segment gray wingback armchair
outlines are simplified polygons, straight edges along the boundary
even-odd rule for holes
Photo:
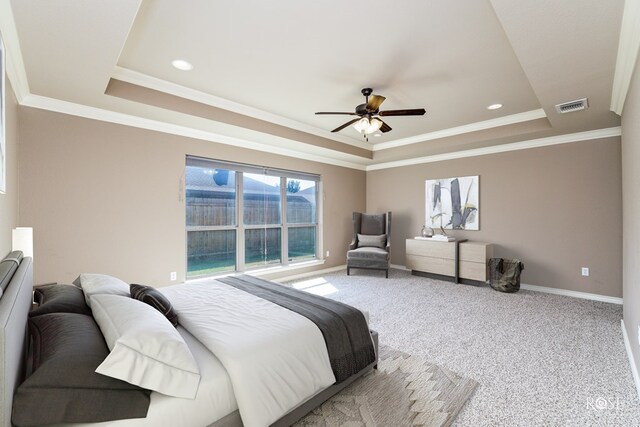
[[[380,214],[370,214],[355,212],[353,214],[353,238],[347,253],[347,275],[350,275],[350,270],[354,268],[384,270],[387,279],[390,261],[391,229],[391,212]]]

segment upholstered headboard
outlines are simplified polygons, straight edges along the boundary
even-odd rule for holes
[[[29,256],[22,259],[0,299],[0,412],[1,416],[0,427],[11,427],[11,418],[13,395],[22,378],[24,370],[24,357],[26,330],[28,313],[32,304],[33,281],[32,260]]]

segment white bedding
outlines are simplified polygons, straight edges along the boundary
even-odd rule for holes
[[[238,407],[245,427],[262,427],[270,424],[306,399],[335,382],[324,339],[321,332],[313,322],[289,310],[245,292],[215,281],[203,283],[193,283],[168,287],[160,289],[171,302],[179,317],[180,324],[217,356],[231,379]]]
[[[230,379],[226,371],[218,359],[205,347],[182,327],[178,327],[178,330],[188,345],[200,369],[201,379],[195,399],[185,399],[168,396],[155,392],[151,393],[151,401],[147,418],[141,419],[129,419],[95,424],[91,423],[62,424],[58,426],[73,427],[174,427],[178,426],[189,427],[201,427],[209,425],[238,409]]]

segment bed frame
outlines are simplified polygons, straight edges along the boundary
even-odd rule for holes
[[[13,397],[15,390],[24,378],[24,365],[26,345],[26,334],[28,313],[32,305],[33,279],[32,258],[24,257],[0,299],[0,358],[0,411],[1,415],[0,426],[11,427],[11,420]]]
[[[25,372],[25,359],[27,343],[27,323],[28,313],[32,306],[33,294],[33,272],[32,261],[31,257],[24,257],[0,299],[0,366],[0,412],[1,416],[0,427],[12,427],[11,420],[13,396],[18,385],[23,381]],[[289,426],[360,377],[373,371],[377,364],[378,346],[378,334],[372,330],[376,354],[376,361],[341,383],[330,386],[294,408],[273,424],[274,427],[280,427]],[[242,422],[238,411],[234,411],[211,425],[213,427],[242,427]]]

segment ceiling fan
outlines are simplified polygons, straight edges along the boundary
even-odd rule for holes
[[[426,113],[425,108],[380,111],[379,108],[386,98],[379,95],[372,95],[372,88],[365,88],[360,91],[365,98],[365,103],[359,105],[355,108],[355,112],[316,112],[315,115],[347,115],[358,116],[358,118],[353,119],[334,129],[332,132],[338,132],[351,125],[359,132],[363,134],[364,138],[368,141],[368,135],[372,134],[378,131],[385,133],[391,131],[391,127],[378,117],[401,116],[420,116]]]

